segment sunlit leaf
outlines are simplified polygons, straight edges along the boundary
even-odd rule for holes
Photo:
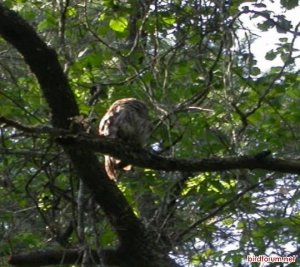
[[[162,19],[166,24],[173,25],[175,23],[176,19],[177,18],[171,17],[163,17]]]
[[[128,23],[127,19],[124,17],[117,17],[119,18],[112,19],[110,20],[109,25],[111,29],[117,32],[123,32],[127,29]]]

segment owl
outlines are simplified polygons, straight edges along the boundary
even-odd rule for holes
[[[131,145],[143,147],[147,142],[151,134],[152,128],[148,113],[148,108],[143,102],[134,98],[124,98],[113,103],[101,120],[99,126],[99,135],[103,137],[119,140]],[[110,179],[117,181],[120,168],[127,171],[131,170],[132,166],[124,166],[120,160],[105,154],[105,169]]]

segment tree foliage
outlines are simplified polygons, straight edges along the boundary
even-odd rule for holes
[[[0,246],[1,266],[81,265],[86,266],[251,266],[246,261],[247,255],[288,256],[299,255],[299,179],[300,167],[299,158],[300,80],[296,62],[299,58],[299,23],[289,20],[284,13],[276,13],[259,1],[215,1],[211,0],[165,1],[80,1],[76,0],[38,1],[5,0],[0,6],[0,136]],[[97,126],[101,117],[113,101],[126,97],[133,97],[143,100],[150,109],[154,130],[146,148],[133,147],[118,140],[106,140],[97,136]],[[243,16],[249,17],[260,31],[274,30],[281,38],[265,56],[269,62],[279,58],[283,61],[264,73],[252,48],[257,36],[244,22]],[[115,156],[136,166],[133,172],[123,173],[121,180],[116,184],[108,179],[103,168],[103,153]],[[299,8],[298,1],[280,1],[282,12]]]

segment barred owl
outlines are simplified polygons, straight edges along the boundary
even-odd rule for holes
[[[124,142],[137,146],[144,146],[150,136],[152,127],[149,119],[147,106],[141,101],[134,98],[126,98],[115,101],[111,106],[101,120],[99,126],[99,132],[100,136],[108,137],[109,138],[122,140]],[[107,155],[105,155],[105,169],[109,178],[115,181],[117,180],[120,167],[127,171],[131,169],[131,166],[122,166],[121,161],[117,159]]]

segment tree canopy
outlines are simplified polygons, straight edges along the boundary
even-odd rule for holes
[[[299,172],[300,106],[299,51],[300,21],[292,20],[284,13],[300,8],[297,0],[277,1],[281,11],[275,11],[261,1],[223,1],[209,0],[167,1],[69,0],[41,1],[3,0],[0,7],[0,266],[108,266],[135,267],[204,266],[252,266],[247,256],[285,257],[294,260],[288,266],[296,266],[300,251],[300,211]],[[146,147],[134,147],[130,144],[97,136],[97,128],[101,118],[113,101],[127,97],[141,99],[149,109],[153,126],[153,131]],[[260,37],[245,21],[246,16],[261,33],[270,31],[279,36],[278,41],[264,57],[274,65],[267,71],[257,61],[253,46]],[[103,165],[104,154],[113,156],[135,166],[132,171],[123,173],[117,184],[108,178]]]

